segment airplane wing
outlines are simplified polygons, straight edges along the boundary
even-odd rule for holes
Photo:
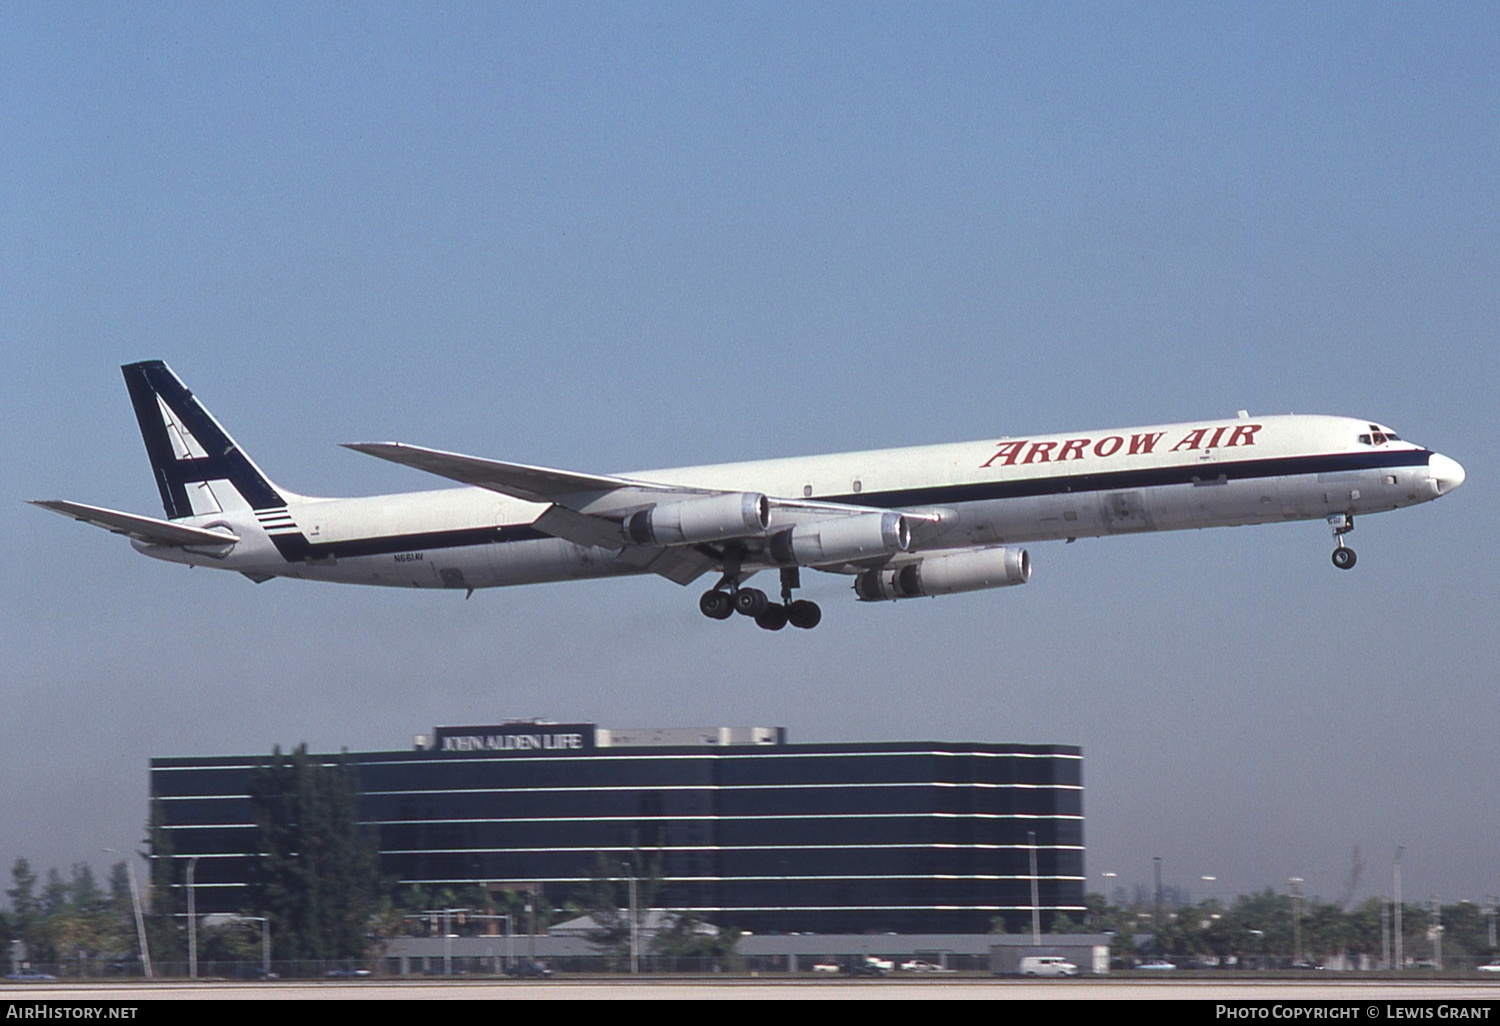
[[[538,530],[585,547],[595,546],[622,553],[625,562],[683,585],[688,584],[717,565],[717,557],[700,551],[696,546],[666,546],[628,543],[617,520],[577,512],[564,506],[553,504],[531,524]]]
[[[630,544],[625,538],[618,519],[581,511],[586,508],[603,513],[648,506],[672,496],[715,494],[704,490],[677,487],[612,476],[586,474],[478,458],[400,443],[349,443],[347,448],[530,502],[551,504],[532,524],[540,531],[585,547],[598,547],[625,554],[626,562],[685,586],[716,566],[716,558],[693,547]]]
[[[642,493],[646,502],[658,501],[663,494],[713,494],[708,492],[603,475],[592,475],[485,459],[400,443],[346,443],[344,447],[418,469],[466,484],[491,490],[530,502],[559,504],[569,508],[585,504],[589,498],[605,494]]]
[[[344,443],[344,447],[464,483],[537,503],[550,503],[598,520],[597,498],[609,495],[608,512],[617,512],[661,502],[665,497],[722,494],[722,490],[670,485],[615,476],[586,474],[485,459],[400,443]],[[772,506],[785,512],[815,517],[830,517],[884,511],[880,508],[844,503],[770,497]],[[906,511],[903,515],[920,520],[940,521],[940,514],[924,511]],[[558,517],[552,526],[585,529],[575,518]],[[539,528],[560,537],[569,536],[539,522]],[[580,544],[604,544],[596,540]],[[620,548],[612,542],[607,547]]]
[[[731,494],[722,490],[678,486],[614,476],[585,474],[485,459],[400,443],[346,443],[344,447],[470,485],[484,488],[529,502],[549,504],[532,525],[547,534],[587,547],[599,547],[620,553],[624,561],[684,585],[717,566],[718,556],[696,544],[645,544],[628,539],[620,521],[638,511],[676,500]],[[888,514],[887,510],[853,504],[761,496],[760,500],[776,511],[783,525],[831,520],[864,514]],[[942,514],[926,511],[903,511],[902,516],[919,521],[939,521]]]
[[[32,504],[89,524],[151,544],[181,547],[222,547],[239,541],[239,537],[226,531],[208,530],[163,520],[62,500],[29,500]]]

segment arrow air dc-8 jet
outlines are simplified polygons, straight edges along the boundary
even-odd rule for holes
[[[1464,481],[1457,461],[1404,440],[1379,423],[1331,416],[1279,416],[1232,419],[606,475],[546,469],[395,443],[354,443],[347,447],[459,482],[467,487],[357,498],[318,498],[295,494],[272,483],[164,363],[152,360],[122,367],[164,507],[164,520],[58,500],[38,501],[39,506],[129,537],[140,552],[169,561],[238,571],[256,582],[285,577],[358,584],[462,590],[651,572],[684,586],[711,572],[717,579],[698,604],[710,619],[742,614],[769,630],[816,627],[822,613],[814,602],[793,598],[803,568],[850,575],[860,601],[894,600],[1020,585],[1032,574],[1025,542],[1325,518],[1334,531],[1334,566],[1351,569],[1356,555],[1343,541],[1358,515],[1396,509],[1442,497]],[[780,602],[744,582],[761,570],[780,573]]]

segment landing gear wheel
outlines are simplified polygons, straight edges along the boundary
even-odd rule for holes
[[[787,620],[792,626],[803,629],[811,629],[817,626],[821,620],[821,609],[816,603],[808,600],[797,600],[786,606],[787,614]]]
[[[788,612],[786,606],[779,604],[768,604],[763,611],[754,617],[756,624],[763,629],[774,631],[781,630],[788,623]]]
[[[734,609],[743,615],[754,617],[760,616],[770,604],[769,600],[763,591],[752,588],[740,588],[734,596]]]
[[[731,616],[734,610],[734,602],[728,593],[716,590],[711,590],[703,594],[700,598],[700,611],[707,617],[718,620],[722,620]]]
[[[1341,570],[1353,569],[1357,558],[1354,551],[1344,545],[1343,536],[1354,530],[1354,517],[1351,512],[1327,517],[1327,522],[1332,529],[1336,547],[1331,556],[1333,564]]]

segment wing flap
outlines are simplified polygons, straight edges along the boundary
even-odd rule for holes
[[[597,547],[616,552],[626,547],[626,541],[617,521],[591,516],[554,504],[545,511],[533,522],[532,526],[545,533],[585,547]]]
[[[622,560],[680,585],[688,585],[702,575],[718,566],[718,559],[693,547],[678,546],[665,547],[632,545],[624,550]]]
[[[619,522],[576,512],[554,504],[533,522],[533,526],[546,533],[579,545],[602,548],[620,553],[624,562],[682,585],[687,585],[717,565],[717,559],[690,546],[662,546],[630,544],[624,539]]]
[[[163,520],[62,500],[30,500],[32,504],[88,524],[147,543],[178,547],[221,547],[239,542],[239,537],[226,531],[208,530]]]

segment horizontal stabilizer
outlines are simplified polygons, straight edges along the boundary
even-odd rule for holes
[[[694,493],[695,489],[686,489],[617,477],[587,474],[484,459],[399,443],[345,443],[346,448],[405,465],[456,481],[536,503],[556,503],[571,507],[570,499],[622,491],[656,494],[667,493]]]
[[[226,531],[208,530],[163,520],[61,500],[31,500],[32,504],[89,524],[151,544],[181,547],[221,547],[239,542],[239,537]]]

